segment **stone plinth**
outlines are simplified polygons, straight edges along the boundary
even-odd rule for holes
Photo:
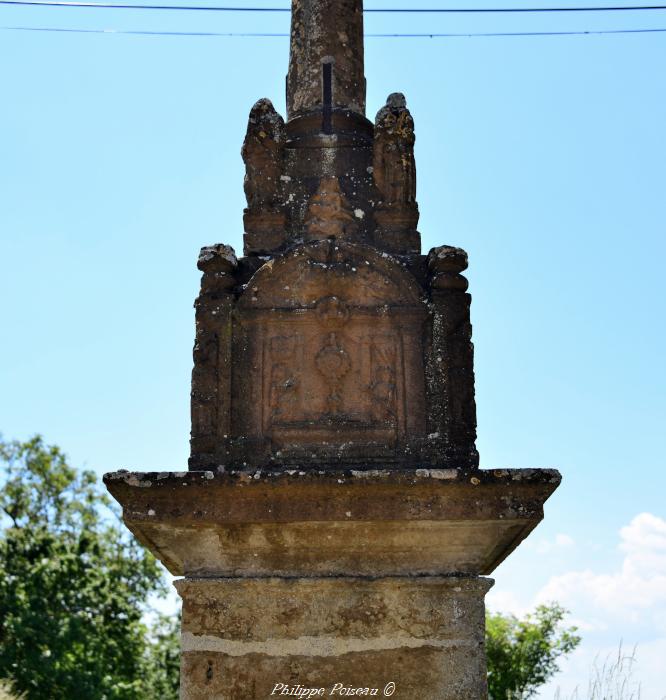
[[[176,583],[183,600],[182,648],[182,697],[192,700],[226,699],[241,700],[276,697],[284,687],[324,689],[324,693],[309,697],[330,697],[337,684],[347,688],[377,688],[376,696],[385,697],[384,689],[395,683],[395,698],[453,700],[485,698],[484,615],[483,597],[493,582],[489,579],[469,577],[396,577],[375,579],[343,578],[186,579]]]
[[[182,698],[194,699],[257,700],[270,697],[276,685],[323,689],[327,698],[337,682],[351,688],[378,688],[380,697],[388,683],[396,683],[396,699],[477,700],[486,697],[484,642],[484,596],[493,581],[484,578],[522,541],[543,517],[543,503],[559,484],[560,474],[553,470],[460,471],[456,470],[337,470],[313,472],[293,471],[146,473],[116,472],[105,477],[106,486],[123,507],[123,519],[132,532],[162,560],[172,573],[186,577],[176,584],[183,599]]]

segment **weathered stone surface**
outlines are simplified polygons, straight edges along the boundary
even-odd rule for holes
[[[217,698],[250,700],[268,698],[280,682],[288,687],[325,688],[325,698],[338,683],[348,688],[377,688],[376,696],[384,697],[384,689],[393,682],[397,699],[476,700],[486,697],[484,641],[484,595],[493,583],[488,579],[457,577],[398,577],[387,579],[193,579],[176,584],[183,599],[183,697],[190,700]]]
[[[378,111],[375,123],[373,173],[374,179],[381,196],[381,205],[385,207],[408,207],[416,204],[416,169],[414,155],[415,136],[413,119],[406,105],[406,98],[400,93],[392,93],[387,99],[387,104]]]
[[[510,470],[462,472],[457,470],[373,471],[307,471],[295,470],[216,474],[212,472],[146,473],[119,472],[105,476],[106,486],[122,505],[125,524],[177,575],[218,576],[323,576],[358,575],[369,576],[465,574],[489,574],[525,538],[543,517],[543,504],[560,482],[559,473],[553,470]]]
[[[307,241],[332,239],[345,240],[353,237],[358,228],[358,221],[340,187],[339,181],[336,176],[322,178],[318,189],[314,196],[310,199],[304,220],[305,228],[305,237]]]
[[[409,459],[416,449],[407,439],[423,442],[427,438],[423,386],[422,327],[428,313],[417,284],[401,265],[371,248],[324,240],[298,248],[258,269],[238,301],[234,338],[240,350],[233,376],[232,404],[235,408],[230,438],[234,464],[259,465],[298,463],[314,469],[318,464],[368,464]],[[251,373],[256,379],[249,384],[243,380]]]
[[[363,243],[372,243],[374,239],[374,227],[373,210],[376,197],[372,174],[373,124],[358,113],[334,109],[331,116],[330,134],[322,132],[322,112],[288,121],[286,125],[287,141],[284,156],[286,182],[284,204],[287,216],[286,237],[288,244],[295,245],[304,240],[307,225],[305,218],[312,198],[317,195],[323,179],[337,178],[341,193],[358,220],[352,236],[347,236],[347,240]]]
[[[429,268],[433,274],[437,274],[445,272],[452,273],[460,273],[467,269],[468,265],[468,258],[467,254],[463,249],[444,245],[431,249],[427,257]]]
[[[242,281],[244,262],[222,274],[212,261],[204,271],[202,293],[197,302],[197,338],[193,394],[193,416],[202,416],[193,427],[192,469],[228,469],[298,463],[310,468],[348,464],[363,470],[377,463],[419,467],[470,469],[477,467],[473,364],[469,312],[470,297],[463,293],[467,283],[462,276],[433,268],[432,287],[427,289],[426,258],[410,267],[399,258],[377,251],[375,247],[336,239],[306,243],[248,269],[253,273]],[[456,282],[444,288],[437,280],[447,274]],[[323,217],[321,205],[312,222]]]
[[[310,115],[288,122],[285,149],[282,122],[267,100],[260,100],[252,111],[244,151],[247,167],[246,251],[251,255],[224,269],[218,263],[203,264],[202,292],[197,302],[197,339],[192,400],[192,469],[262,467],[308,461],[310,467],[352,464],[361,469],[377,463],[466,469],[478,467],[472,343],[466,279],[459,273],[468,265],[465,252],[447,245],[433,250],[427,258],[419,254],[413,149],[413,121],[401,94],[393,94],[378,115],[373,153],[372,136],[351,112],[345,121],[333,115],[332,134],[324,134]],[[333,300],[342,316],[334,328],[320,311]],[[220,246],[204,249],[204,259]]]
[[[333,66],[332,106],[365,114],[365,90],[363,40],[363,0],[292,0],[291,46],[287,84],[287,111],[290,119],[315,110],[321,111],[324,105],[324,90],[322,84],[323,64],[329,64]]]
[[[256,102],[250,113],[247,130],[241,153],[246,166],[244,185],[249,210],[254,210],[263,207],[275,209],[281,204],[279,196],[281,185],[280,177],[283,173],[283,150],[286,138],[283,119],[275,110],[270,100],[264,98]]]
[[[234,249],[230,246],[223,244],[215,244],[217,245],[207,246],[201,249],[198,261],[198,268],[204,272],[222,272],[228,274],[233,273],[238,264]]]
[[[284,120],[275,110],[270,100],[263,98],[254,105],[250,113],[247,130],[241,153],[246,167],[244,186],[248,206],[244,214],[244,232],[245,253],[251,255],[261,254],[279,249],[285,244],[285,232],[286,216],[284,206],[285,195],[284,164],[284,150],[286,139]]]

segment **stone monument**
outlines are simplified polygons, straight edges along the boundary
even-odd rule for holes
[[[402,93],[391,94],[372,124],[365,116],[362,0],[293,0],[286,123],[266,98],[252,107],[242,153],[246,168],[244,258],[222,243],[201,250],[202,285],[196,305],[190,470],[158,473],[116,472],[105,476],[106,487],[122,505],[126,526],[180,579],[175,584],[183,600],[181,697],[187,699],[256,700],[287,695],[299,697],[392,696],[400,699],[475,700],[487,697],[484,645],[484,597],[493,582],[487,576],[543,518],[543,503],[559,484],[559,473],[551,470],[480,470],[477,450],[473,363],[466,252],[446,245],[421,255],[414,155],[414,122]]]

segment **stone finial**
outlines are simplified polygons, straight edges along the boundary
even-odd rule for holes
[[[392,93],[387,99],[385,106],[380,109],[376,117],[374,145],[373,170],[375,183],[381,195],[383,205],[403,207],[416,204],[416,171],[414,155],[415,132],[413,119],[406,105],[406,99],[402,93]]]
[[[403,93],[395,92],[397,93],[392,93],[387,97],[386,107],[395,110],[405,109],[407,105],[406,99]]]
[[[265,209],[272,211],[280,206],[279,198],[280,178],[283,172],[283,150],[286,139],[284,121],[274,108],[270,100],[263,98],[255,103],[250,113],[246,135],[241,152],[246,168],[244,187],[249,210]]]
[[[235,284],[235,276],[238,269],[238,261],[233,248],[222,243],[202,248],[199,257],[197,266],[204,273],[202,279],[201,294],[197,304],[207,295],[212,296],[229,293]]]
[[[343,239],[348,238],[358,230],[358,222],[342,191],[337,177],[326,177],[321,180],[320,185],[315,195],[311,198],[304,220],[307,240],[316,240],[330,238],[338,238]]]
[[[330,64],[332,68],[332,108],[346,108],[361,114],[365,113],[366,84],[364,74],[363,23],[363,0],[292,0],[292,14],[289,71],[287,79],[287,109],[289,119],[323,108],[323,64]]]
[[[437,290],[466,291],[468,287],[468,281],[461,273],[468,268],[468,255],[463,249],[446,245],[431,249],[427,257],[431,278],[431,287]]]
[[[206,246],[201,249],[197,265],[200,270],[205,272],[214,271],[229,273],[233,272],[238,266],[238,261],[233,247],[223,244],[214,244],[216,245]]]
[[[431,272],[435,274],[445,272],[456,273],[460,273],[467,269],[468,265],[468,255],[462,248],[444,245],[430,249],[428,256],[428,265]]]

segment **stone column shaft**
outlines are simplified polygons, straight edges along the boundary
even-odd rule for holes
[[[387,578],[224,578],[180,580],[176,585],[183,600],[182,644],[182,700],[241,700],[280,697],[289,691],[290,697],[349,697],[345,689],[362,689],[363,696],[387,697],[385,690],[401,700],[480,700],[487,697],[484,639],[484,596],[493,581],[473,576],[412,578],[402,576]]]
[[[291,46],[287,84],[287,110],[289,119],[322,108],[324,103],[323,63],[332,63],[332,107],[346,108],[364,115],[366,86],[364,75],[363,29],[363,0],[292,0]]]

